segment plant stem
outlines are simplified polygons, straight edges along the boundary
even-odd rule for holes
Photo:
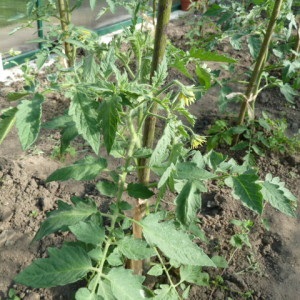
[[[159,0],[158,7],[157,25],[155,29],[155,36],[153,56],[150,77],[150,86],[152,83],[152,78],[157,70],[164,57],[165,53],[167,39],[166,30],[169,22],[172,4],[172,0]],[[155,131],[156,119],[155,115],[157,114],[158,104],[155,102],[148,107],[150,114],[146,117],[143,132],[143,139],[142,146],[148,148],[152,149],[153,147]],[[138,160],[138,176],[139,182],[146,185],[149,183],[150,175],[150,170],[148,166],[148,159],[143,158]],[[146,203],[144,200],[137,199],[133,214],[133,219],[139,222],[144,215]],[[137,261],[131,260],[131,268],[135,274],[142,274],[143,270],[143,261],[139,260]],[[133,237],[141,239],[142,237],[142,227],[134,223],[133,226]]]
[[[60,16],[61,28],[64,36],[63,40],[65,40],[69,37],[69,33],[68,33],[71,20],[71,18],[69,8],[69,0],[58,0],[58,7]],[[68,67],[72,67],[74,64],[73,48],[71,44],[65,41],[64,43],[65,53],[68,59],[67,61]]]
[[[297,25],[298,25],[298,29],[296,35],[296,43],[294,51],[299,54],[300,50],[300,20]],[[293,53],[292,60],[294,60],[298,57],[296,56],[298,55],[294,54]]]
[[[245,95],[246,100],[242,103],[238,119],[238,125],[243,125],[244,121],[247,111],[254,107],[254,103],[257,97],[257,93],[262,74],[267,56],[269,47],[278,16],[279,16],[281,7],[284,0],[276,0],[264,39],[253,71]],[[238,143],[239,136],[236,136],[234,143]]]
[[[152,63],[150,77],[150,84],[152,84],[152,79],[153,77],[164,57],[166,47],[167,37],[166,32],[167,26],[169,22],[172,4],[172,0],[160,0],[158,4],[158,10],[157,23],[155,31],[154,51],[153,52]],[[143,140],[143,147],[149,148],[153,148],[156,120],[156,116],[151,115],[146,118],[144,127]],[[143,158],[139,160],[139,166],[145,166],[139,173],[139,182],[146,184],[149,182],[150,174],[150,170],[148,166],[147,167],[148,160]],[[151,114],[157,114],[158,106],[157,102],[152,104],[150,111]]]

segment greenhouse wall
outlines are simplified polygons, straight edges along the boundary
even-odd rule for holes
[[[26,23],[26,0],[0,0],[0,52],[3,58],[9,59],[10,55],[9,51],[12,49],[16,51],[21,51],[22,55],[18,57],[24,58],[35,50],[38,50],[38,44],[29,42],[39,37],[38,36],[38,24],[34,23],[32,28],[26,28],[15,31],[15,29]],[[100,34],[117,29],[120,27],[124,26],[124,21],[129,20],[130,17],[125,8],[119,7],[115,13],[116,14],[108,13],[104,14],[101,18],[97,19],[97,16],[100,10],[107,5],[105,0],[98,0],[96,8],[91,12],[89,0],[84,0],[82,5],[79,9],[75,10],[72,16],[72,23],[79,26],[83,26],[97,31],[100,29]],[[45,22],[39,25],[45,33],[47,31],[47,23]],[[174,8],[179,8],[180,0],[176,1],[173,1]],[[59,20],[53,19],[51,25],[59,24]],[[37,0],[42,6],[43,0]],[[110,28],[109,30],[105,30],[105,28]]]

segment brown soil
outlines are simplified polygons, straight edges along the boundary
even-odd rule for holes
[[[0,299],[8,299],[7,292],[12,287],[16,290],[19,297],[26,300],[41,299],[73,299],[75,289],[73,285],[58,288],[33,290],[13,283],[14,276],[35,258],[46,257],[46,247],[61,244],[63,240],[72,238],[66,234],[55,234],[40,242],[30,243],[47,211],[55,209],[57,199],[69,200],[71,195],[88,196],[96,200],[98,204],[105,205],[108,200],[100,196],[94,187],[93,182],[77,182],[73,181],[45,183],[47,176],[61,165],[70,163],[71,158],[62,164],[51,157],[52,148],[58,143],[58,137],[54,132],[44,131],[34,147],[26,153],[22,152],[15,129],[1,145],[0,152]],[[237,251],[231,260],[229,268],[224,271],[218,270],[211,273],[212,279],[221,274],[224,281],[221,285],[201,288],[193,286],[190,297],[191,300],[210,299],[244,299],[248,291],[251,299],[279,300],[284,299],[298,299],[300,294],[300,243],[299,218],[295,219],[287,217],[268,206],[263,217],[269,220],[270,230],[266,230],[262,225],[259,218],[233,198],[227,188],[212,183],[209,187],[209,192],[203,195],[203,208],[198,216],[209,239],[208,245],[202,245],[210,255],[224,255],[228,260],[234,249],[229,244],[230,237],[239,230],[230,223],[231,219],[255,220],[255,225],[251,231],[250,236],[252,247]],[[288,188],[299,198],[300,194],[300,156],[281,156],[271,154],[257,160],[262,177],[269,172],[285,181]],[[258,100],[258,111],[264,110],[276,117],[287,116],[292,133],[299,129],[300,115],[300,106],[288,107],[281,95],[271,90],[264,93]],[[218,89],[213,88],[203,99],[192,106],[191,110],[198,119],[201,129],[218,117],[217,104]],[[184,20],[177,20],[171,24],[169,31],[171,40],[184,44],[184,38],[187,28]],[[52,118],[55,112],[66,107],[64,101],[51,94],[48,99],[44,119]],[[4,96],[7,92],[18,90],[22,84],[16,82],[9,86],[1,85],[0,104],[1,109],[8,106]],[[76,144],[80,147],[79,156],[90,150],[79,139]],[[244,57],[242,61],[247,66],[248,59]],[[174,200],[170,195],[170,204]]]

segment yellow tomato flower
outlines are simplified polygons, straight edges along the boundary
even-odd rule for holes
[[[191,92],[188,94],[181,92],[180,91],[179,97],[179,101],[181,101],[184,106],[189,106],[193,103],[195,102],[195,96],[193,92]]]
[[[206,143],[206,138],[203,136],[198,135],[194,135],[192,138],[191,143],[191,148],[194,149],[195,149],[201,146],[205,143]]]

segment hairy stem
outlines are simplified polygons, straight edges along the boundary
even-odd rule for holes
[[[239,115],[238,120],[238,125],[243,125],[247,111],[253,107],[254,107],[254,103],[257,97],[257,93],[262,74],[267,56],[269,47],[271,40],[275,27],[278,16],[279,16],[281,7],[284,0],[276,0],[270,20],[268,26],[258,57],[249,83],[245,94],[245,98],[246,98],[243,102],[241,106]],[[239,137],[237,136],[235,139],[235,143],[238,141]],[[254,116],[254,111],[253,114]]]
[[[150,77],[150,84],[152,84],[152,78],[157,70],[164,57],[165,53],[167,39],[166,30],[169,22],[172,4],[172,0],[159,0],[158,7],[157,26],[156,24],[154,47]],[[143,147],[152,149],[153,147],[155,132],[156,119],[155,115],[157,114],[158,104],[155,102],[148,107],[150,114],[146,117],[143,132],[143,141],[142,145]],[[149,183],[150,175],[150,170],[148,164],[148,159],[143,158],[138,160],[138,176],[139,182],[146,185]],[[133,216],[136,221],[140,221],[144,215],[146,204],[146,202],[142,200],[137,200],[134,210]],[[143,270],[143,261],[131,261],[131,269],[137,274],[142,274]],[[134,223],[133,226],[133,234],[135,238],[142,239],[142,227]]]
[[[69,26],[71,22],[71,17],[69,7],[69,0],[58,0],[58,8],[60,17],[61,27],[64,37],[63,39],[66,40],[69,36]],[[64,43],[65,53],[68,59],[67,61],[68,67],[72,67],[74,65],[74,61],[73,48],[71,44],[65,41]]]

